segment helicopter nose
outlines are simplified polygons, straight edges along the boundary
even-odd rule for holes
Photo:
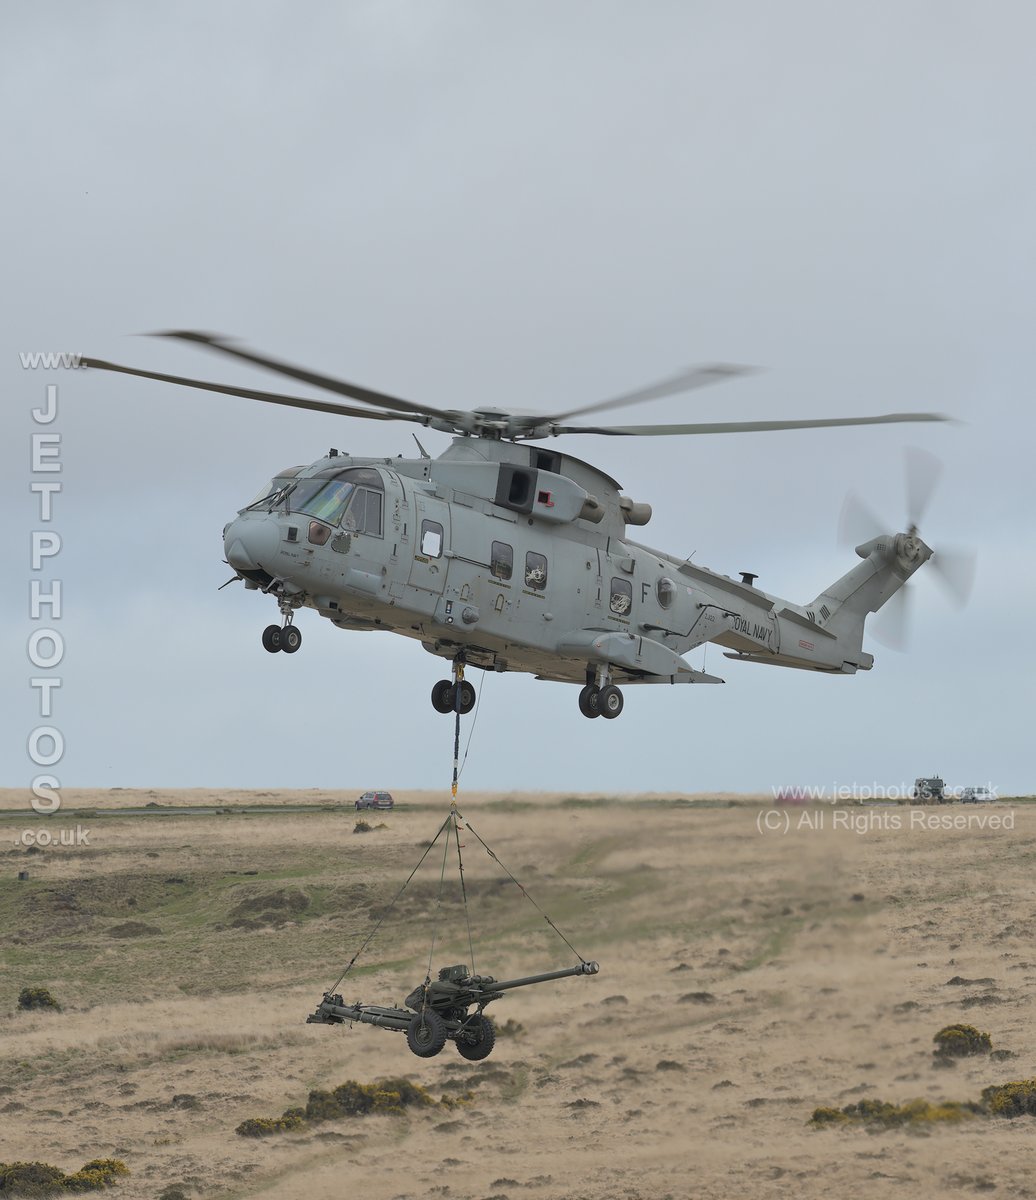
[[[266,515],[248,518],[238,517],[224,529],[224,545],[228,564],[238,570],[254,570],[258,568],[270,569],[277,553],[280,538],[277,524]]]

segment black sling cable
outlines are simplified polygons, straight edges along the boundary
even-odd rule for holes
[[[435,836],[425,849],[418,862],[376,924],[374,928],[355,953],[336,982],[325,993],[325,997],[332,995],[352,968],[356,961],[373,939],[379,929],[421,866],[424,860],[449,824],[452,819],[452,811],[440,827]]]
[[[497,855],[480,836],[468,821],[464,819],[465,827],[473,834],[489,855],[501,868],[540,914],[546,922],[577,957],[581,963],[586,961],[548,915],[544,912],[525,888],[502,862]]]
[[[469,950],[471,961],[471,973],[473,976],[476,972],[471,925],[466,892],[466,887],[459,835],[459,823],[457,819],[456,808],[454,804],[452,811],[454,817],[453,827],[456,843],[458,867],[462,899],[469,944]]]

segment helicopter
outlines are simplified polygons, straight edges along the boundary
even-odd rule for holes
[[[629,531],[649,524],[651,506],[630,498],[607,472],[579,458],[536,444],[570,434],[627,437],[714,434],[949,420],[939,413],[892,413],[879,416],[647,425],[572,425],[572,419],[732,380],[752,369],[726,363],[693,367],[647,388],[544,416],[496,409],[444,410],[382,393],[259,354],[227,338],[191,330],[160,333],[361,403],[366,407],[221,384],[85,358],[82,366],[295,408],[370,420],[409,422],[454,435],[450,447],[433,459],[416,438],[419,457],[354,457],[333,449],[313,463],[282,468],[223,528],[223,542],[231,580],[276,601],[281,620],[264,628],[260,642],[267,652],[295,654],[303,643],[296,612],[308,607],[343,630],[393,632],[419,641],[426,650],[452,664],[451,675],[433,686],[430,702],[439,713],[469,713],[477,700],[464,668],[533,674],[537,679],[578,684],[578,708],[585,718],[616,719],[625,707],[621,685],[721,684],[725,681],[691,665],[684,655],[712,641],[734,660],[839,675],[872,669],[874,658],[862,648],[865,619],[886,604],[934,554],[917,532],[926,482],[908,479],[914,508],[906,531],[887,533],[873,524],[855,550],[862,561],[804,605],[760,590],[749,571],[732,578],[630,538]]]

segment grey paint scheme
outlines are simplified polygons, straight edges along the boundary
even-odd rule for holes
[[[529,672],[543,679],[583,683],[603,666],[614,683],[719,683],[724,681],[692,668],[681,656],[710,640],[724,647],[732,659],[841,674],[870,669],[874,658],[861,649],[865,616],[881,607],[933,553],[913,532],[881,536],[856,548],[863,561],[805,605],[796,604],[627,538],[627,518],[644,524],[646,506],[631,506],[614,479],[580,459],[509,441],[459,436],[438,459],[376,459],[331,455],[299,471],[299,479],[331,468],[374,467],[385,488],[383,535],[332,536],[323,546],[307,541],[308,516],[288,512],[285,504],[243,510],[223,531],[228,561],[237,571],[260,570],[274,582],[245,580],[247,586],[277,593],[283,609],[310,606],[342,629],[390,631],[417,639],[433,654],[492,670]],[[531,512],[514,512],[496,501],[501,463],[538,469]],[[436,520],[445,530],[440,556],[422,555],[419,543],[421,520]],[[495,579],[489,567],[493,540],[514,548],[511,579]],[[524,567],[528,551],[547,559],[547,583],[543,590],[525,586]],[[629,612],[614,612],[610,603],[613,578],[630,584]],[[662,578],[672,582],[670,607],[660,604],[658,584]]]

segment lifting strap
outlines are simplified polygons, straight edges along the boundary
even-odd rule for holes
[[[358,959],[371,942],[440,838],[445,834],[439,885],[433,919],[431,941],[425,983],[426,987],[431,981],[431,972],[440,919],[451,831],[456,845],[458,872],[471,961],[471,971],[475,973],[473,940],[459,828],[464,827],[474,836],[492,860],[499,866],[581,963],[586,961],[546,912],[540,907],[526,889],[458,810],[456,801],[460,770],[461,700],[463,663],[454,663],[454,697],[455,721],[453,770],[450,811],[413,869],[364,941],[353,955],[337,980],[324,994],[326,999],[335,993]]]

